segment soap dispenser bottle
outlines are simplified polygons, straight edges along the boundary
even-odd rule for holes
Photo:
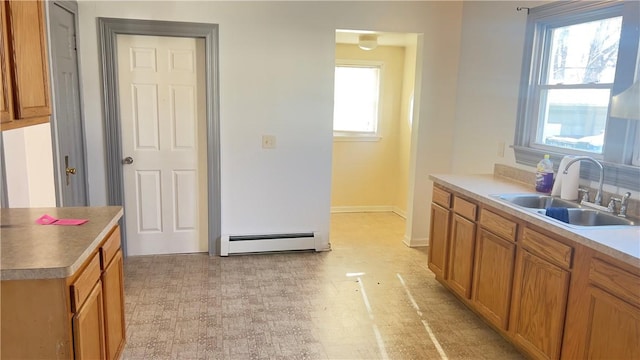
[[[543,193],[550,193],[552,189],[554,180],[553,164],[548,154],[545,154],[543,159],[538,162],[536,172],[536,191]]]

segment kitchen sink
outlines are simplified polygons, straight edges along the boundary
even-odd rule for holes
[[[574,202],[547,195],[533,194],[506,194],[504,195],[498,195],[498,198],[505,201],[521,207],[533,209],[545,209],[551,207],[580,208],[580,205]]]
[[[609,226],[622,225],[631,226],[638,225],[637,222],[629,218],[622,217],[592,209],[580,208],[567,208],[568,214],[569,224],[579,226]],[[545,216],[546,210],[544,209],[538,209],[537,212]]]
[[[567,225],[581,227],[621,226],[640,226],[640,220],[627,217],[619,217],[614,214],[582,206],[575,202],[541,194],[501,194],[494,197],[506,202],[541,215],[546,217],[546,209],[551,208],[567,208],[568,214],[568,221]],[[554,218],[550,218],[556,221],[561,221]]]

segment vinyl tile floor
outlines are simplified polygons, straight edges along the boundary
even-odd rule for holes
[[[127,343],[122,356],[126,359],[523,359],[517,350],[484,323],[438,283],[427,266],[427,248],[409,248],[402,243],[405,220],[392,213],[343,213],[331,215],[331,252],[302,252],[216,257],[201,254],[128,257],[125,261],[125,314],[127,326]]]

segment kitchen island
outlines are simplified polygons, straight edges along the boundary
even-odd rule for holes
[[[125,338],[123,275],[123,263],[118,222],[124,213],[120,206],[107,207],[43,208],[3,209],[0,220],[0,278],[1,330],[0,359],[79,359],[86,358],[117,359],[124,348]],[[74,226],[52,225],[40,225],[35,222],[44,214],[60,219],[87,219],[86,223]]]
[[[430,175],[434,183],[431,210],[429,266],[441,283],[498,332],[529,356],[536,359],[640,359],[640,283],[640,226],[579,227],[570,225],[501,200],[498,195],[536,193],[531,187],[502,177],[490,175]]]

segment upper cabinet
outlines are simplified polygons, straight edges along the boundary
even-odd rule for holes
[[[0,6],[2,25],[2,35],[0,39],[0,77],[1,82],[0,93],[0,130],[13,129],[48,122],[51,114],[51,109],[48,62],[46,43],[46,26],[43,1],[10,1],[1,1]]]

